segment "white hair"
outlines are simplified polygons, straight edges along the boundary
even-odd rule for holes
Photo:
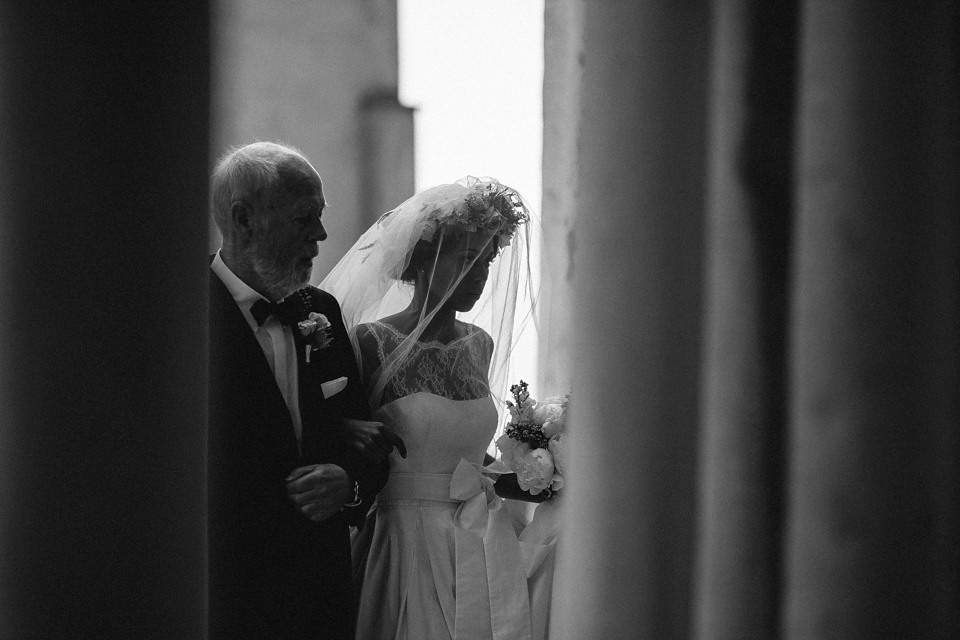
[[[231,221],[231,208],[236,201],[243,201],[249,203],[271,193],[280,181],[280,168],[293,161],[311,166],[306,157],[296,148],[281,143],[267,142],[256,142],[246,145],[232,148],[219,160],[212,176],[211,195],[211,207],[214,219],[224,238],[228,238]]]

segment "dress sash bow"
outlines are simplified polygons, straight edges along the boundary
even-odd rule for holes
[[[482,640],[488,637],[486,627],[477,625],[475,612],[484,610],[489,600],[490,622],[494,640],[525,640],[531,637],[530,611],[524,562],[518,542],[508,518],[496,517],[490,519],[489,512],[500,509],[501,503],[494,490],[494,480],[482,473],[479,466],[462,459],[450,480],[450,498],[461,501],[455,513],[456,567],[456,616],[453,636],[455,640]]]
[[[450,480],[450,497],[459,502],[454,519],[456,526],[480,536],[486,532],[489,515],[489,511],[500,509],[501,503],[494,490],[494,480],[482,473],[479,466],[462,458]]]
[[[480,465],[462,459],[453,474],[394,473],[378,497],[379,503],[447,502],[452,507],[455,550],[455,614],[446,620],[453,640],[490,640],[492,631],[492,640],[529,640],[531,636],[531,619],[525,562],[511,522],[505,513],[490,513],[500,511],[501,501],[494,491],[494,480],[483,473]],[[478,613],[489,611],[489,620]]]

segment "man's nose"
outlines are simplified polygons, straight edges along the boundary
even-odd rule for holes
[[[327,237],[327,233],[322,223],[317,217],[316,222],[311,231],[309,238],[311,242],[319,242],[324,241]]]

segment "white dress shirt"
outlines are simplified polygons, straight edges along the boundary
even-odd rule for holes
[[[302,426],[298,396],[298,383],[297,364],[294,339],[292,329],[284,326],[272,315],[259,327],[250,310],[256,301],[264,298],[236,276],[223,261],[218,251],[210,267],[225,285],[253,331],[261,347],[290,413],[298,442],[301,440]]]

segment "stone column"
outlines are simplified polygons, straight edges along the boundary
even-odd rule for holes
[[[372,93],[364,99],[360,107],[361,115],[361,207],[356,216],[362,220],[360,227],[364,230],[375,223],[381,215],[415,194],[414,134],[414,109],[400,104],[395,89]]]
[[[543,140],[543,189],[541,279],[539,306],[539,384],[541,392],[552,395],[564,393],[572,388],[574,373],[570,366],[576,337],[582,328],[577,314],[571,312],[576,304],[572,294],[572,254],[575,237],[573,228],[576,218],[584,213],[576,209],[581,77],[583,61],[583,0],[546,0],[544,21]]]
[[[0,6],[0,351],[0,637],[23,639],[188,639],[205,637],[206,532],[205,518],[207,215],[209,77],[208,10],[204,2],[124,3],[9,2]]]
[[[367,199],[371,185],[367,180],[364,135],[368,113],[362,108],[370,96],[385,93],[396,95],[398,84],[398,31],[397,0],[327,1],[282,0],[217,0],[212,3],[214,14],[213,119],[211,133],[214,152],[219,156],[230,146],[261,140],[279,140],[295,146],[307,155],[323,180],[328,206],[323,217],[328,235],[314,264],[312,283],[320,283],[369,225],[366,211]],[[379,179],[385,184],[403,181],[408,170],[406,160],[401,166],[380,166]],[[406,153],[412,157],[412,136]],[[396,175],[385,171],[396,168]]]
[[[601,0],[584,3],[583,81],[581,86],[578,194],[569,254],[578,330],[570,366],[575,376],[573,405],[573,457],[551,628],[556,639],[683,638],[688,637],[693,547],[700,315],[702,225],[704,200],[708,18],[708,3],[656,1]]]
[[[798,212],[795,302],[793,306],[790,500],[785,597],[784,638],[954,638],[960,636],[958,459],[960,299],[960,189],[958,59],[960,9],[955,2],[887,3],[812,0],[803,4],[799,117]]]
[[[710,140],[706,229],[706,264],[700,449],[697,598],[694,622],[695,636],[703,640],[774,640],[779,624],[787,442],[787,311],[790,292],[791,233],[793,226],[793,160],[798,6],[794,0],[736,0],[713,3]]]

